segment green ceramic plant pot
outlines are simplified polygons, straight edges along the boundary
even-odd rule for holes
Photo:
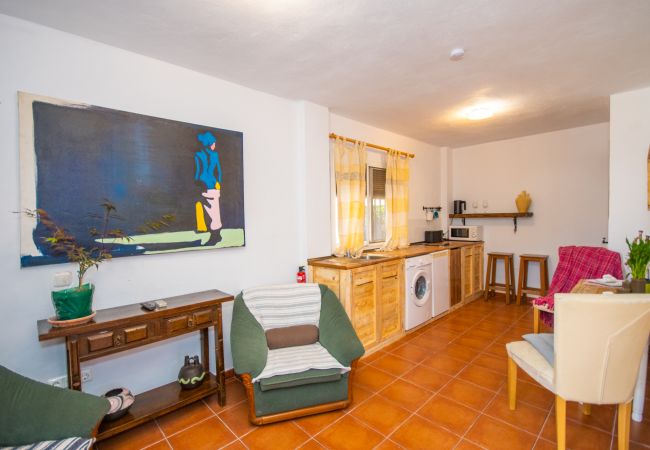
[[[92,313],[92,303],[94,288],[93,284],[88,283],[81,286],[81,288],[77,287],[56,291],[52,291],[52,299],[57,318],[59,320],[70,320],[88,316]]]

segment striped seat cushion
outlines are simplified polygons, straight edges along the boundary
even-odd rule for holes
[[[59,440],[45,441],[38,443],[15,447],[0,447],[0,450],[89,450],[94,442],[95,440],[91,438],[91,439],[76,437]]]
[[[266,366],[263,370],[257,377],[253,379],[253,382],[279,375],[283,375],[303,372],[312,369],[340,369],[341,373],[347,372],[351,369],[342,365],[319,343],[314,344],[282,348],[268,351]]]
[[[321,295],[318,284],[293,284],[269,286],[247,289],[242,292],[242,297],[246,306],[261,325],[265,331],[270,329],[301,325],[313,325],[318,326],[320,317]]]

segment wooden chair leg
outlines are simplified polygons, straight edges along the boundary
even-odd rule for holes
[[[546,260],[543,260],[540,264],[540,284],[542,292],[541,291],[541,296],[546,296],[548,291],[548,282],[549,284],[548,275],[548,264]]]
[[[525,262],[520,257],[520,263],[518,280],[517,295],[517,305],[521,304],[522,291],[524,286],[523,281],[524,283],[524,272]]]
[[[557,441],[557,450],[566,450],[566,400],[556,394],[556,419]]]
[[[507,258],[504,258],[504,281],[505,289],[506,301],[506,305],[510,304],[510,300],[511,286],[509,282],[510,266],[509,262],[509,258],[505,257]]]
[[[628,450],[629,448],[630,419],[631,415],[631,401],[626,403],[622,403],[618,405],[618,450]]]
[[[528,289],[528,276],[529,262],[527,259],[525,263],[525,267],[523,281],[523,289]],[[528,299],[527,294],[523,293],[522,298],[525,302]]]
[[[509,271],[510,283],[510,287],[512,291],[512,295],[516,300],[516,283],[514,273],[514,258],[508,258],[509,260]]]
[[[584,415],[591,415],[592,407],[591,409],[591,404],[587,403],[583,403],[582,406],[582,410]]]
[[[508,400],[510,410],[516,410],[516,395],[517,373],[517,366],[515,362],[508,356],[507,380]]]
[[[490,277],[492,262],[492,258],[488,257],[487,268],[486,272],[485,281],[484,300],[486,301],[488,300],[490,283]]]
[[[492,262],[491,269],[491,276],[490,274],[491,280],[492,291],[496,296],[496,291],[494,285],[496,282],[496,275],[497,265],[498,259],[494,258]]]
[[[533,310],[533,333],[538,334],[540,331],[540,310],[534,307]]]

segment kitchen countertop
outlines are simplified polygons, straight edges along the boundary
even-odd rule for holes
[[[373,259],[361,259],[331,256],[320,257],[308,259],[308,264],[317,267],[324,267],[343,270],[355,269],[357,268],[395,260],[398,259],[419,256],[431,253],[474,245],[481,242],[453,241],[446,241],[439,244],[428,244],[420,243],[412,244],[407,248],[384,252],[378,251],[369,251],[364,253],[364,255],[379,256],[379,258]]]

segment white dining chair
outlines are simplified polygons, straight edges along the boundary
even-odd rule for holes
[[[557,294],[555,304],[555,320],[554,335],[534,334],[526,335],[524,341],[511,342],[506,345],[508,356],[508,402],[511,410],[516,409],[516,394],[517,366],[522,369],[535,380],[555,394],[557,441],[558,450],[566,449],[566,401],[582,402],[585,406],[584,413],[588,414],[590,404],[618,404],[618,450],[627,450],[629,446],[631,404],[640,364],[650,331],[650,294],[631,294],[612,296],[603,296],[599,294]]]

